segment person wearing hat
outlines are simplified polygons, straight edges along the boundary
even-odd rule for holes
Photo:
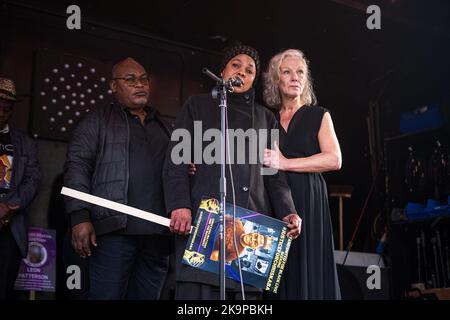
[[[36,144],[30,137],[15,129],[10,127],[8,123],[12,114],[17,98],[14,81],[0,77],[0,300],[14,298],[13,291],[14,283],[19,269],[21,258],[27,256],[28,247],[27,230],[25,219],[25,210],[37,194],[41,177],[37,156],[37,149]]]
[[[171,231],[176,234],[176,282],[175,299],[219,299],[219,276],[181,263],[188,239],[188,234],[203,196],[220,198],[219,186],[220,170],[220,163],[203,161],[195,163],[195,174],[189,177],[190,163],[206,152],[205,144],[195,146],[196,138],[191,149],[198,152],[190,160],[181,162],[171,156],[176,153],[178,141],[173,133],[168,149],[163,173],[166,208],[171,219],[170,226]],[[228,202],[232,202],[232,185],[234,186],[236,205],[267,215],[271,215],[288,222],[291,229],[288,234],[295,238],[300,234],[301,221],[295,210],[290,190],[283,174],[261,175],[262,163],[254,163],[248,160],[253,156],[251,149],[241,150],[234,146],[230,152],[235,158],[243,154],[247,157],[243,163],[232,159],[233,184],[231,182],[230,170],[226,170]],[[272,112],[256,103],[254,87],[260,72],[260,62],[258,52],[252,47],[238,43],[225,49],[220,69],[222,78],[226,80],[239,78],[243,83],[227,94],[228,118],[228,128],[245,132],[249,129],[264,129],[268,131],[267,140],[271,129],[278,129],[277,122]],[[219,100],[212,98],[211,94],[193,95],[185,103],[176,121],[174,133],[186,130],[194,137],[194,122],[201,122],[201,137],[208,129],[220,129],[220,115]],[[242,299],[240,283],[226,278],[227,295],[231,299]],[[262,290],[245,285],[246,299],[259,299],[262,295]]]

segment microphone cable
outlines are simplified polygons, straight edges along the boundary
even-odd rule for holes
[[[242,299],[245,300],[245,293],[242,274],[242,270],[240,260],[239,253],[237,248],[236,237],[235,223],[236,217],[236,200],[234,182],[232,168],[230,152],[229,134],[228,115],[228,106],[227,109],[225,122],[227,124],[225,125],[226,129],[227,150],[226,155],[227,153],[228,164],[230,175],[231,186],[233,199],[233,241],[234,249],[236,253],[237,257],[240,282],[241,289]],[[226,221],[225,224],[226,227]]]

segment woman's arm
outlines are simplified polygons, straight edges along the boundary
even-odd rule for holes
[[[266,149],[264,157],[264,165],[284,171],[301,172],[324,172],[338,170],[341,168],[342,162],[341,150],[335,133],[333,124],[330,113],[326,112],[323,117],[319,131],[318,138],[321,152],[312,156],[303,158],[296,158],[288,159],[283,156],[278,147],[278,145],[275,146],[275,150]]]

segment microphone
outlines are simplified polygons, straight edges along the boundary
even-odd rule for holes
[[[232,77],[225,81],[221,78],[217,76],[209,70],[207,68],[203,68],[202,71],[205,74],[215,81],[216,83],[220,84],[224,84],[227,89],[232,91],[234,86],[235,87],[239,87],[243,85],[244,83],[242,79],[238,77]]]
[[[237,77],[233,77],[229,79],[228,78],[228,82],[227,80],[229,86],[232,87],[239,87],[243,86],[244,83],[241,78]]]

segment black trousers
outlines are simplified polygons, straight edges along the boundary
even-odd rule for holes
[[[18,247],[9,227],[8,225],[7,227],[3,227],[0,231],[0,300],[11,300],[16,298],[16,294],[13,289],[16,277],[19,270],[21,259],[21,255],[19,247]]]
[[[125,299],[136,300],[158,300],[167,274],[169,259],[169,238],[163,236],[153,235],[129,235],[111,234],[99,236],[97,240],[98,247],[93,249],[93,253],[89,260],[90,285],[89,294],[89,299],[94,300],[121,300]]]

